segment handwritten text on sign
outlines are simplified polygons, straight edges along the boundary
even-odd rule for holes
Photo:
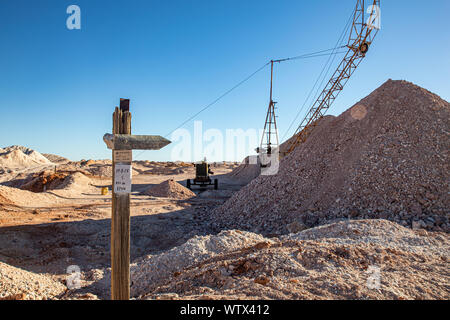
[[[114,150],[114,161],[117,162],[132,162],[132,150]]]
[[[115,167],[114,193],[131,193],[131,165],[121,164],[116,164]]]

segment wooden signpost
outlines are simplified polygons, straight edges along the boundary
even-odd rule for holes
[[[108,148],[113,150],[112,155],[113,176],[112,185],[112,206],[111,229],[111,296],[112,300],[128,300],[130,296],[130,273],[129,269],[130,261],[130,205],[132,162],[132,150],[158,150],[169,144],[170,141],[160,136],[144,136],[146,135],[135,136],[131,135],[131,114],[129,111],[129,99],[120,99],[120,108],[116,107],[113,116],[113,134],[105,134],[103,138]]]

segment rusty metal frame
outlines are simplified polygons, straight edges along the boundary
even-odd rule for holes
[[[372,43],[379,30],[366,24],[366,17],[372,21],[373,11],[368,15],[366,15],[365,0],[357,0],[355,11],[353,17],[353,21],[347,46],[348,50],[345,56],[337,68],[335,72],[297,129],[294,135],[296,137],[291,142],[284,155],[291,153],[297,146],[306,141],[313,128],[317,126],[318,122],[325,114],[331,106],[365,56],[366,50]],[[373,0],[373,6],[380,6],[380,0]]]
[[[274,62],[281,62],[281,60],[270,60],[271,65],[270,86],[270,99],[267,113],[265,122],[264,129],[261,140],[260,147],[258,150],[258,153],[263,153],[272,154],[272,150],[279,148],[279,141],[277,125],[276,121],[275,108],[276,102],[273,101],[273,97],[272,93],[273,87],[273,66]],[[276,143],[272,140],[272,135],[275,135]]]

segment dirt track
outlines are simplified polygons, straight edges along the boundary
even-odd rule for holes
[[[35,273],[46,274],[60,282],[64,282],[67,277],[67,266],[78,265],[83,273],[92,269],[108,267],[110,262],[109,250],[110,234],[111,195],[101,196],[101,187],[111,185],[111,179],[107,177],[88,176],[89,185],[75,183],[59,190],[52,190],[42,193],[37,193],[0,186],[0,193],[6,196],[0,204],[0,261]],[[228,198],[233,190],[238,190],[242,185],[236,184],[222,176],[232,168],[215,168],[221,183],[221,190],[208,197],[208,191],[203,195],[192,199],[180,200],[174,198],[154,197],[145,195],[144,191],[151,187],[169,179],[177,180],[184,185],[187,178],[192,178],[193,171],[190,167],[180,174],[163,175],[137,174],[133,178],[131,213],[131,259],[160,252],[182,244],[195,235],[204,235],[212,232],[206,219],[208,212]],[[152,170],[155,166],[164,168],[166,164],[149,165],[148,170]]]

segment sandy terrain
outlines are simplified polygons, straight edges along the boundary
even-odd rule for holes
[[[186,189],[186,180],[195,177],[192,163],[133,161],[133,182],[131,198],[131,293],[133,299],[450,299],[448,174],[449,126],[449,103],[424,89],[403,81],[389,81],[338,117],[324,117],[306,143],[282,160],[279,173],[274,176],[260,176],[260,166],[244,160],[242,164],[220,163],[213,165],[214,177],[219,180],[219,190]],[[43,154],[24,147],[14,146],[0,149],[0,300],[23,299],[110,299],[110,283],[111,160],[85,160],[74,162],[53,154]],[[79,270],[75,288],[72,270]],[[106,186],[110,194],[101,195]],[[427,122],[425,131],[420,121]]]
[[[97,161],[65,162],[61,164],[53,164],[19,168],[8,172],[9,168],[0,176],[3,182],[0,186],[0,261],[4,264],[0,272],[19,274],[12,282],[0,281],[0,297],[23,297],[18,293],[25,293],[24,299],[54,299],[57,295],[49,291],[49,295],[34,292],[32,288],[20,290],[20,283],[15,286],[16,278],[21,276],[25,277],[37,274],[63,285],[67,276],[67,266],[78,265],[83,273],[110,265],[109,249],[111,206],[111,188],[110,161]],[[138,162],[134,164],[131,215],[131,256],[133,260],[146,254],[160,252],[182,244],[192,237],[211,233],[206,217],[209,211],[229,198],[232,193],[244,186],[224,176],[235,168],[234,164],[219,164],[214,167],[215,176],[220,182],[220,190],[200,190],[195,188],[191,191],[185,188],[186,179],[195,177],[193,164],[173,163]],[[101,189],[106,186],[109,190],[109,195],[101,195]],[[43,193],[41,181],[47,181],[47,190]],[[109,293],[102,293],[101,297],[108,298]],[[36,192],[24,189],[33,187]],[[15,266],[20,272],[11,271]]]

